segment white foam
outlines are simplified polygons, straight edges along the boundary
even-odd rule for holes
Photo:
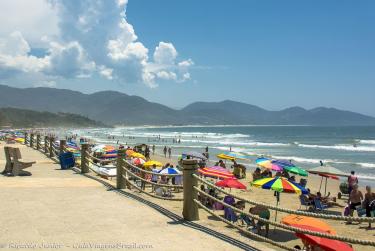
[[[375,145],[375,140],[359,140],[359,143],[362,144],[371,145]]]
[[[375,168],[375,163],[356,163],[359,165],[363,168],[368,169],[370,169]]]
[[[335,145],[331,146],[321,145],[314,145],[302,144],[298,144],[298,146],[306,148],[310,148],[327,149],[331,149],[349,151],[368,152],[375,152],[375,147],[361,146],[353,147],[355,146],[349,145]]]

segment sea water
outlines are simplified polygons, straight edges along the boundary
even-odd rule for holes
[[[291,160],[295,164],[305,169],[309,169],[320,165],[320,160],[341,170],[347,174],[353,169],[359,177],[361,185],[370,184],[375,186],[375,127],[356,126],[336,127],[296,126],[168,126],[160,127],[145,126],[141,127],[128,127],[108,129],[94,129],[74,130],[73,133],[91,138],[100,143],[115,144],[115,143],[132,145],[140,143],[144,143],[156,146],[158,152],[161,153],[164,146],[171,147],[173,156],[177,156],[186,151],[193,151],[204,152],[205,147],[209,148],[210,159],[216,160],[215,155],[230,150],[249,155],[251,161],[243,161],[249,169],[255,168],[254,160],[260,156],[269,156],[274,158]]]

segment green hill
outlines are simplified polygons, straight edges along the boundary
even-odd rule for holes
[[[107,127],[103,123],[92,120],[83,116],[69,113],[60,113],[42,112],[22,109],[12,108],[0,108],[0,127],[8,126],[16,128],[27,127],[25,128],[38,127]]]

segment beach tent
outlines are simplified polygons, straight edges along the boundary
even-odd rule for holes
[[[338,176],[343,177],[348,177],[348,175],[338,169],[335,168],[331,166],[325,165],[323,166],[321,166],[308,170],[308,172],[314,174],[319,175],[322,177],[321,179],[319,191],[320,192],[322,186],[323,178],[325,178],[325,190],[324,194],[326,194],[327,182],[328,178],[330,178],[337,179],[332,177],[334,177]]]

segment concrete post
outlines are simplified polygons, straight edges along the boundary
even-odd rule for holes
[[[27,145],[28,139],[27,140],[28,136],[28,133],[26,132],[24,132],[24,137],[25,141],[24,139],[24,144]]]
[[[44,153],[47,154],[48,152],[48,144],[49,140],[48,136],[44,136]]]
[[[33,148],[34,144],[34,133],[31,133],[30,136],[30,147]]]
[[[192,175],[197,173],[198,166],[197,164],[197,160],[187,159],[186,160],[182,160],[181,164],[183,169],[183,198],[184,196],[183,205],[183,211],[182,213],[185,220],[191,221],[195,221],[199,220],[199,216],[198,207],[194,200],[194,199],[198,199],[197,192],[192,187],[197,186],[198,182]]]
[[[53,146],[54,139],[51,135],[51,137],[49,137],[49,157],[52,158],[53,158],[55,154],[54,155]]]
[[[116,175],[116,188],[119,189],[124,189],[126,186],[126,179],[122,176],[126,174],[125,173],[123,170],[124,166],[124,162],[123,159],[125,156],[125,149],[120,149],[122,150],[118,150],[117,165],[116,164],[117,170]]]
[[[88,158],[87,153],[89,146],[87,143],[85,143],[81,145],[81,173],[88,173],[89,171],[89,163],[87,159]]]
[[[65,139],[61,139],[63,140],[60,140],[59,152],[60,154],[64,153],[66,144],[66,140]]]
[[[39,136],[42,136],[38,133],[36,136],[36,149],[39,150],[40,150],[40,143],[41,137]]]

